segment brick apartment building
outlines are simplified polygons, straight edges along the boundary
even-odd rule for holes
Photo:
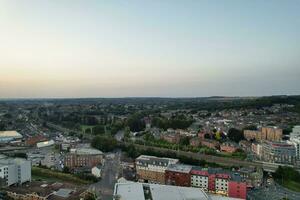
[[[282,140],[283,130],[276,127],[262,127],[261,131],[262,133],[262,140],[275,141],[280,141]]]
[[[245,139],[250,140],[254,140],[254,139],[259,142],[266,141],[281,141],[282,137],[283,134],[282,129],[275,127],[263,127],[259,130],[244,130],[244,135]]]
[[[137,175],[138,179],[145,182],[156,183],[164,184],[165,182],[165,171],[169,165],[170,164],[175,164],[179,162],[179,160],[177,159],[165,158],[161,158],[153,156],[150,156],[142,155],[137,158],[136,159],[136,163],[135,161]]]
[[[236,143],[231,143],[227,142],[220,145],[220,151],[229,153],[233,153],[238,149],[238,145],[234,144]]]
[[[193,167],[190,173],[191,175],[191,186],[200,188],[207,192],[209,192],[219,194],[226,196],[244,199],[246,199],[247,187],[246,182],[243,182],[240,176],[231,172],[225,171],[221,169],[211,168],[205,168]]]
[[[262,132],[257,130],[244,130],[244,135],[245,139],[249,141],[252,140],[261,141],[262,139]]]
[[[228,183],[228,196],[230,197],[242,199],[246,199],[247,197],[247,184],[244,182],[242,182],[240,177],[239,176],[235,176],[233,175]]]
[[[91,168],[103,162],[103,158],[104,156],[102,152],[98,150],[90,148],[81,148],[79,149],[72,149],[71,148],[70,153],[66,154],[65,158],[64,159],[64,165],[70,169],[73,170],[76,168],[86,167]]]
[[[178,134],[173,133],[169,133],[164,135],[161,137],[164,141],[165,140],[170,143],[174,144],[178,144],[180,140],[180,135]]]
[[[169,185],[173,185],[180,186],[190,187],[191,183],[191,178],[190,173],[192,169],[192,166],[188,165],[178,164],[170,164],[167,168],[165,172],[165,183]]]
[[[198,147],[200,144],[200,138],[196,137],[195,138],[191,138],[190,141],[190,145],[196,147]]]
[[[208,139],[203,139],[205,140],[201,140],[200,143],[202,146],[205,146],[209,148],[218,149],[220,145],[221,144],[217,141]]]

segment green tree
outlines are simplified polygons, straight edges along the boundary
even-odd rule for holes
[[[187,137],[184,137],[180,138],[179,144],[183,146],[185,146],[189,145],[189,138]]]
[[[253,125],[249,125],[245,127],[244,126],[243,130],[257,130],[257,126]]]
[[[105,127],[102,125],[98,125],[94,127],[92,131],[94,133],[92,134],[98,135],[105,134]]]
[[[238,143],[240,141],[244,139],[243,132],[241,130],[234,128],[230,128],[228,132],[227,137],[231,140]]]
[[[70,169],[66,166],[64,166],[63,171],[63,173],[70,173]]]
[[[128,156],[132,158],[136,158],[138,156],[138,152],[134,145],[132,144],[130,144],[127,148],[127,152]]]
[[[130,128],[129,127],[125,127],[124,134],[124,138],[126,139],[130,138]]]
[[[155,139],[153,135],[151,133],[147,132],[143,137],[144,140],[147,141],[153,141]]]
[[[106,152],[114,150],[117,146],[117,142],[113,137],[101,136],[97,136],[92,139],[91,146],[100,150]]]
[[[91,128],[86,128],[85,131],[86,134],[91,134]]]
[[[1,122],[0,125],[0,131],[4,131],[5,129],[5,124]]]
[[[145,128],[145,123],[143,119],[143,117],[141,113],[136,113],[132,115],[127,119],[127,126],[129,126],[130,130],[134,132],[138,132],[144,130]]]

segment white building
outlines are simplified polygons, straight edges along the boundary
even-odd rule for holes
[[[228,183],[229,177],[216,177],[215,182],[215,187],[216,193],[225,194],[229,193],[228,192]]]
[[[296,159],[299,160],[300,160],[300,137],[296,137],[292,138],[289,138],[291,139],[287,141],[287,143],[293,145],[295,147],[296,151]]]
[[[294,126],[293,130],[290,134],[290,138],[292,139],[293,138],[300,138],[300,126]]]
[[[31,181],[31,162],[24,159],[17,158],[13,159],[8,158],[6,159],[0,159],[0,177],[3,185],[9,186],[15,184],[22,184],[25,182]]]
[[[54,145],[54,141],[52,140],[48,140],[50,141],[39,142],[35,145],[37,145],[37,148],[41,148],[46,147],[53,145]]]
[[[158,200],[210,200],[209,196],[202,190],[198,188],[186,187],[182,187],[166,185],[142,183],[134,182],[127,182],[123,183],[116,183],[114,189],[114,193],[113,200],[145,200],[147,199]]]
[[[175,164],[179,162],[179,160],[178,159],[166,158],[155,157],[155,156],[142,155],[137,158],[136,159],[136,167],[137,169],[141,169],[149,171],[161,172],[164,173],[169,164]]]
[[[196,174],[192,174],[191,177],[191,186],[194,187],[198,187],[204,190],[204,191],[208,191],[208,176],[204,175]]]
[[[101,176],[102,166],[100,165],[96,165],[98,166],[93,167],[91,171],[92,175],[93,175],[98,178],[102,177]]]

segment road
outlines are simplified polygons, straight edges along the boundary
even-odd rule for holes
[[[115,134],[115,138],[118,142],[122,142],[122,141],[124,137],[124,132],[125,131],[121,130],[119,131]]]
[[[102,177],[100,181],[91,185],[90,184],[90,189],[95,192],[97,196],[101,198],[101,200],[112,200],[113,190],[114,190],[114,186],[117,181],[120,169],[120,164],[121,152],[116,152],[116,153],[106,156],[105,162],[102,171]]]
[[[267,185],[269,186],[258,189],[253,190],[248,192],[247,197],[247,199],[252,200],[265,200],[269,199],[276,200],[280,200],[284,198],[288,198],[290,200],[299,200],[300,198],[300,193],[291,191],[275,183],[271,184],[273,185]]]

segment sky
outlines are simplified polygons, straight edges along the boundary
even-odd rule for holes
[[[260,96],[288,94],[293,95],[300,95],[300,1],[296,0],[245,1],[241,0],[180,0],[122,0],[118,1],[84,0],[0,0],[0,98],[22,98],[105,97],[185,97],[222,96]]]

